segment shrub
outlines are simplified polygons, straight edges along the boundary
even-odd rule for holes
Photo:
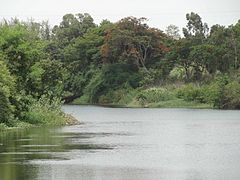
[[[134,91],[133,87],[132,89],[131,86],[127,83],[122,86],[118,88],[120,89],[113,90],[110,90],[107,94],[100,96],[99,101],[100,104],[108,104],[110,103],[115,104],[119,104],[123,105],[127,104],[130,100],[129,97],[130,99],[130,92]],[[128,95],[128,99],[127,97]]]
[[[202,88],[193,84],[189,84],[187,85],[186,85],[177,90],[177,97],[180,98],[184,99],[186,101],[194,101],[205,102],[204,96],[204,92]]]
[[[203,97],[203,98],[205,102],[213,104],[215,108],[224,109],[240,109],[240,83],[236,80],[231,79],[229,76],[223,75],[219,75],[221,76],[216,77],[214,81],[210,84],[202,87],[201,90]]]
[[[175,80],[185,80],[186,78],[186,73],[184,68],[182,67],[177,67],[173,68],[169,75],[170,79]]]
[[[146,102],[147,104],[147,99],[145,95],[143,93],[139,93],[136,98],[138,102],[139,102],[142,107],[145,107]]]
[[[12,118],[12,108],[10,104],[9,100],[6,94],[2,89],[0,86],[0,123],[7,123],[5,124],[9,123],[9,122]]]
[[[37,124],[50,126],[55,125],[61,125],[65,124],[65,119],[64,114],[61,110],[61,100],[58,98],[54,98],[50,99],[48,96],[44,95],[38,100],[33,99],[29,107],[29,111],[26,114],[26,121],[32,124]]]
[[[123,105],[127,105],[133,101],[134,101],[135,98],[139,92],[138,89],[128,88],[129,89],[125,89],[125,92],[122,96],[119,102],[119,104]]]
[[[98,71],[92,78],[87,86],[85,87],[84,92],[84,101],[88,103],[96,103],[98,101],[99,95],[100,95],[102,90],[104,86],[104,81],[101,71]]]
[[[0,123],[0,132],[4,131],[7,127],[4,123]]]
[[[9,122],[12,118],[13,109],[9,99],[15,90],[15,80],[10,74],[10,73],[5,64],[3,61],[0,61],[0,123],[9,123]]]
[[[139,84],[140,78],[136,71],[131,65],[123,64],[112,64],[110,65],[106,65],[100,70],[96,71],[95,75],[93,76],[87,86],[85,87],[84,91],[85,101],[86,99],[88,103],[98,103],[99,101],[104,101],[104,103],[107,99],[108,98],[103,96],[106,96],[109,92],[109,94],[113,93],[110,91],[115,91],[122,88],[125,84],[127,84],[131,87],[136,88]],[[101,100],[99,98],[102,96]]]
[[[27,95],[25,91],[20,91],[13,96],[15,97],[11,97],[10,100],[11,102],[14,106],[14,112],[13,112],[15,119],[21,119],[19,120],[25,119],[26,113],[27,111],[28,113],[29,107],[29,103],[30,105],[33,100],[33,97],[31,95]]]
[[[224,90],[224,97],[223,104],[221,106],[222,108],[227,109],[240,109],[240,83],[236,81],[234,81],[226,85],[225,89]]]
[[[166,89],[162,88],[152,88],[144,90],[137,96],[141,97],[142,100],[144,96],[145,101],[149,103],[154,103],[162,101],[166,101],[169,100],[174,99],[174,94]]]
[[[224,75],[219,75],[221,76],[216,77],[214,81],[210,85],[210,91],[206,92],[206,94],[208,94],[209,99],[211,99],[214,105],[214,107],[221,109],[223,109],[226,100],[225,95],[225,90],[226,86],[229,82],[230,80],[228,76]]]

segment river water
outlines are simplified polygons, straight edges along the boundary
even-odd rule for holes
[[[81,179],[86,180],[173,180],[240,180],[240,111],[201,110],[183,109],[139,109],[117,108],[109,108],[90,106],[64,106],[62,110],[73,115],[83,123],[79,125],[66,127],[59,129],[34,129],[9,133],[0,135],[0,180],[77,180]]]

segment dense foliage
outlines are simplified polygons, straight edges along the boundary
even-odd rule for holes
[[[184,38],[180,36],[178,27],[171,25],[166,29],[166,33],[158,29],[150,27],[146,24],[147,19],[131,17],[124,18],[114,24],[104,19],[98,26],[88,13],[83,14],[66,14],[62,19],[61,23],[51,28],[47,22],[37,23],[32,21],[28,22],[21,22],[15,18],[10,21],[3,20],[0,26],[0,123],[11,125],[16,119],[20,121],[27,121],[31,123],[38,123],[42,120],[45,124],[50,117],[43,117],[56,100],[58,105],[51,116],[61,116],[59,112],[59,98],[69,103],[75,99],[74,103],[90,103],[147,106],[170,106],[171,103],[179,105],[195,103],[206,104],[211,107],[229,109],[240,109],[240,101],[240,21],[228,27],[216,25],[209,28],[207,23],[203,23],[201,17],[195,13],[186,14],[187,24],[183,31]],[[47,97],[46,104],[42,103],[42,99]]]

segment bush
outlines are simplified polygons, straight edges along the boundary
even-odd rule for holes
[[[118,88],[120,89],[112,90],[111,90],[105,95],[100,96],[99,101],[100,104],[116,104],[125,105],[127,100],[128,102],[129,100],[128,98],[128,101],[126,96],[128,96],[130,92],[134,91],[133,87],[132,89],[131,86],[127,83],[121,87]]]
[[[169,100],[174,99],[174,95],[173,93],[168,91],[167,89],[161,88],[152,88],[144,90],[138,95],[138,99],[141,98],[139,99],[143,99],[148,103],[156,103],[161,101],[165,101]]]
[[[138,89],[129,88],[124,91],[126,91],[121,98],[119,102],[119,104],[123,105],[127,105],[131,103],[131,102],[135,100],[135,98],[139,92]]]
[[[224,75],[219,75],[221,76],[216,77],[214,81],[211,83],[207,89],[206,93],[205,93],[209,100],[213,102],[214,107],[221,109],[223,109],[226,102],[225,93],[226,85],[230,82],[230,78],[228,76]]]
[[[1,87],[0,88],[0,123],[3,123],[8,124],[9,122],[12,118],[12,108],[11,106],[8,98],[4,91],[3,91]]]
[[[109,65],[105,65],[101,70],[96,71],[95,75],[93,76],[87,86],[85,87],[84,92],[84,100],[88,102],[89,103],[99,103],[100,100],[104,102],[108,101],[106,96],[109,96],[106,94],[109,94],[114,93],[110,91],[115,91],[120,89],[127,84],[131,87],[134,88],[138,87],[140,79],[140,78],[136,71],[131,65],[123,64],[113,64]],[[101,96],[101,100],[100,99]]]
[[[94,103],[98,102],[98,99],[100,95],[103,92],[101,92],[103,89],[104,85],[104,81],[103,76],[101,71],[97,71],[95,75],[92,78],[87,86],[85,87],[84,92],[84,102],[89,103]]]
[[[222,108],[227,109],[240,109],[240,83],[236,81],[234,81],[226,85],[225,89],[224,90],[224,97],[223,104],[221,106]]]
[[[182,81],[186,79],[186,73],[184,68],[182,67],[176,67],[174,68],[173,68],[169,75],[170,79],[175,80],[182,80]]]
[[[3,123],[0,123],[0,132],[4,131],[4,129],[5,131],[7,127],[8,126]]]
[[[61,100],[57,98],[52,98],[51,100],[48,96],[44,95],[38,100],[33,99],[29,107],[29,111],[26,114],[26,120],[31,124],[48,125],[46,126],[59,125],[64,125],[65,123],[65,119],[64,114],[61,110]]]
[[[99,99],[98,103],[103,104],[117,104],[121,98],[124,93],[122,89],[117,89],[119,90],[111,91],[110,91],[105,95],[100,96]]]
[[[9,99],[15,90],[15,80],[10,74],[10,73],[5,64],[3,61],[0,61],[0,123],[4,123],[8,124],[11,119],[12,119],[13,115],[12,116],[13,110],[13,109]]]
[[[214,104],[212,105],[216,108],[223,109],[240,109],[240,84],[237,80],[233,80],[233,79],[226,75],[220,75],[215,78],[209,85],[207,85],[200,87],[195,88],[195,90],[189,91],[193,93],[187,93],[186,96],[193,97],[196,99],[209,104]]]
[[[205,102],[204,93],[203,88],[200,87],[193,84],[190,84],[186,85],[177,90],[177,97],[180,98],[184,99],[186,101],[197,101],[203,103]]]
[[[31,95],[27,95],[25,91],[21,91],[17,93],[13,96],[15,97],[11,97],[10,100],[11,104],[15,105],[14,106],[14,112],[13,112],[15,119],[20,120],[21,120],[25,119],[26,113],[27,111],[28,113],[29,107],[29,103],[30,105],[33,100],[33,97]]]
[[[141,68],[139,71],[139,73],[142,78],[140,82],[139,83],[140,86],[143,87],[147,87],[151,85],[157,84],[162,80],[164,79],[163,72],[163,70],[159,68],[160,69],[155,69],[149,68],[147,72],[145,69]]]

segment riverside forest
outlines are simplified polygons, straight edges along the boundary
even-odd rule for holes
[[[66,124],[67,117],[61,110],[62,103],[73,104],[89,104],[126,107],[189,108],[240,109],[240,20],[234,24],[227,27],[217,24],[209,27],[197,13],[192,12],[186,15],[186,27],[182,29],[182,34],[176,25],[169,25],[165,31],[147,25],[147,18],[126,17],[114,23],[104,19],[100,24],[95,24],[93,18],[88,14],[68,14],[64,15],[60,24],[53,27],[46,21],[40,23],[32,20],[24,22],[18,19],[2,20],[0,26],[0,131],[10,127],[24,127],[34,125],[42,125],[53,126]]]

